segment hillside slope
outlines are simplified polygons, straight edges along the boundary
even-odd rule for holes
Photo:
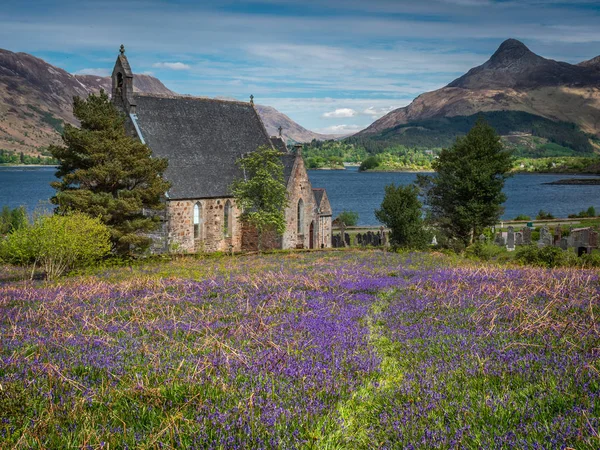
[[[354,136],[365,137],[376,135],[386,130],[400,125],[428,119],[459,116],[470,116],[481,112],[502,111],[520,111],[555,121],[574,123],[584,132],[600,136],[600,57],[575,65],[546,59],[533,53],[522,43],[512,38],[503,43],[486,63],[472,69],[443,88],[420,95],[408,106],[394,110]]]
[[[111,78],[92,75],[73,75],[38,58],[25,53],[16,53],[0,49],[0,149],[22,152],[27,155],[39,155],[43,148],[51,144],[59,144],[63,123],[75,124],[76,120],[72,113],[72,100],[74,96],[85,97],[102,89],[110,93],[111,89]],[[317,134],[300,126],[284,114],[269,106],[257,105],[257,109],[270,135],[278,135],[278,127],[282,126],[284,139],[296,142],[308,142],[314,139],[331,139],[335,136]],[[168,95],[179,95],[166,87],[161,81],[154,77],[140,74],[134,76],[134,91],[139,92]]]

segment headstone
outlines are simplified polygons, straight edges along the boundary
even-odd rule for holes
[[[370,245],[368,246],[374,245],[372,244],[373,238],[373,233],[370,231],[368,231],[366,235],[367,239],[366,240],[366,245]]]
[[[516,232],[515,235],[515,245],[518,246],[522,246],[523,244],[523,233],[521,232]]]
[[[358,233],[356,236],[357,242],[358,245],[362,245],[363,243],[363,238],[362,234]]]
[[[567,238],[567,248],[574,248],[575,246],[575,238],[573,234],[570,234]]]
[[[508,227],[507,238],[507,242],[506,246],[508,251],[514,251],[515,249],[515,237],[514,228],[511,226]]]
[[[529,245],[532,243],[531,236],[531,228],[527,227],[524,227],[521,232],[523,237],[523,245]]]
[[[538,247],[542,247],[551,246],[553,242],[553,238],[551,234],[550,233],[548,226],[545,225],[540,231],[540,238],[538,242]]]
[[[382,246],[387,246],[387,236],[385,231],[383,227],[381,227],[381,241]]]
[[[344,233],[344,241],[346,245],[346,246],[350,246],[351,240],[350,242],[350,237],[348,233]]]
[[[380,244],[380,237],[379,233],[375,234],[374,235],[374,241],[373,245],[378,247]]]
[[[434,235],[432,240],[431,245],[434,246],[438,244],[436,236]]]
[[[478,239],[480,240],[478,241],[482,243],[485,242],[487,238],[486,237],[484,234],[481,234]]]
[[[558,225],[555,227],[554,234],[554,244],[557,245],[559,244],[562,237],[562,229],[560,225]]]
[[[568,250],[569,246],[568,245],[568,238],[566,237],[561,237],[559,244],[560,248],[563,250]]]
[[[506,245],[506,242],[504,236],[501,234],[503,233],[497,233],[494,240],[494,243],[499,246],[503,246],[502,247]]]

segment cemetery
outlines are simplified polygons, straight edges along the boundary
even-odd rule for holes
[[[514,251],[517,246],[530,245],[535,244],[540,248],[552,246],[560,248],[565,251],[572,250],[579,256],[586,254],[591,254],[593,250],[598,248],[598,232],[592,227],[587,227],[575,228],[571,226],[565,232],[560,224],[552,228],[547,225],[543,225],[539,230],[539,239],[535,241],[532,239],[533,227],[526,226],[515,232],[514,226],[509,226],[507,231],[495,232],[494,243],[499,246],[504,247],[509,251]],[[486,241],[487,237],[482,234],[479,238],[482,242]]]

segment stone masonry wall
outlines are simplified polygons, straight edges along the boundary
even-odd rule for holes
[[[288,185],[288,206],[285,211],[286,223],[286,230],[282,238],[282,249],[305,248],[309,248],[309,231],[311,222],[314,221],[315,232],[318,228],[318,217],[316,213],[317,208],[314,196],[308,175],[302,157],[297,157],[290,180],[291,185]],[[304,232],[301,236],[297,234],[297,208],[299,199],[302,198],[304,205]],[[315,234],[315,247],[318,247],[318,242],[317,231]]]
[[[168,202],[169,236],[170,250],[190,253],[201,252],[228,251],[231,244],[234,251],[240,251],[242,247],[242,240],[241,225],[237,217],[240,212],[235,205],[233,199],[229,199],[233,207],[231,215],[231,228],[229,236],[225,237],[223,233],[224,209],[227,198],[219,199],[179,200],[173,200]],[[201,212],[200,231],[198,239],[194,239],[193,213],[194,206],[198,201],[201,206]]]

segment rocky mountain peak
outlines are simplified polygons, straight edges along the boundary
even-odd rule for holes
[[[515,39],[508,39],[503,42],[492,56],[488,62],[489,65],[494,67],[503,66],[509,64],[513,64],[520,61],[526,63],[533,63],[545,60],[534,53],[524,44],[520,41]]]
[[[578,66],[592,68],[600,69],[600,55],[596,57],[586,61],[584,61],[578,64]]]

